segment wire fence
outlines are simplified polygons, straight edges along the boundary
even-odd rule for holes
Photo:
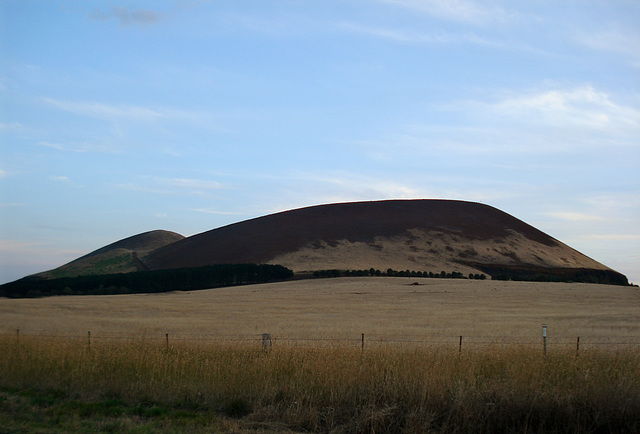
[[[353,346],[363,350],[382,346],[454,348],[461,352],[465,350],[476,350],[499,346],[521,346],[540,347],[546,352],[547,348],[565,348],[577,351],[587,349],[640,350],[640,335],[592,336],[569,336],[565,335],[536,337],[528,336],[500,335],[409,335],[361,334],[354,336],[331,336],[327,337],[299,336],[293,337],[267,333],[238,335],[211,334],[165,333],[127,334],[106,332],[66,333],[52,333],[32,332],[16,329],[14,333],[0,333],[6,339],[14,338],[18,342],[22,339],[35,338],[76,340],[90,346],[92,343],[121,341],[159,343],[167,346],[192,342],[201,344],[212,343],[254,342],[264,349],[277,345],[326,346]]]

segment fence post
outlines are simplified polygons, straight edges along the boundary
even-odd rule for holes
[[[263,333],[262,336],[262,351],[265,352],[265,353],[269,351],[272,344],[271,337],[272,336],[268,333]]]
[[[547,352],[547,325],[545,324],[542,325],[543,346],[543,355],[546,360]]]
[[[92,332],[88,331],[88,349],[90,349],[91,343],[91,333]]]
[[[459,353],[461,353],[462,347],[463,336],[460,336],[459,339]]]
[[[578,335],[576,343],[576,357],[577,357],[579,353],[580,338]]]
[[[364,350],[365,336],[363,332],[361,335],[361,351],[363,354]]]
[[[20,330],[18,329],[16,329],[16,342],[19,343],[19,334]]]
[[[169,335],[170,334],[166,333],[166,347],[168,351],[169,348]]]

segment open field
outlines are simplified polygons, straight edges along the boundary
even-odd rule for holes
[[[0,430],[15,432],[203,432],[521,432],[637,432],[640,428],[640,291],[632,287],[558,283],[540,283],[371,277],[309,280],[181,293],[108,296],[75,296],[38,299],[0,299],[1,334],[0,347]],[[261,332],[270,332],[277,341],[265,354],[258,341]],[[547,357],[542,357],[541,323],[547,323],[550,347]],[[464,351],[458,352],[458,335],[465,336]],[[360,333],[368,336],[364,352],[360,347]],[[575,351],[575,336],[581,336],[580,354]],[[172,337],[168,347],[164,341],[166,332]],[[91,330],[91,345],[85,340]]]
[[[294,339],[313,338],[358,339],[363,332],[368,339],[440,340],[444,337],[477,337],[483,340],[501,337],[540,341],[542,323],[548,324],[549,343],[563,339],[573,341],[580,335],[581,343],[618,341],[623,343],[630,338],[637,343],[640,339],[640,290],[636,287],[628,287],[588,284],[487,281],[452,279],[359,277],[350,278],[305,280],[187,292],[106,296],[73,296],[36,299],[0,299],[0,334],[14,334],[18,328],[22,334],[39,334],[69,336],[86,336],[88,330],[96,338],[111,336],[141,336],[164,338],[167,332],[171,338],[257,337],[262,333],[271,333],[273,337]]]

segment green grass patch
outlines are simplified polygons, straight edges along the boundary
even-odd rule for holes
[[[129,432],[133,433],[158,432],[195,432],[221,429],[230,424],[219,421],[217,416],[209,411],[195,411],[171,408],[161,406],[140,404],[131,405],[116,399],[108,399],[97,401],[82,401],[55,393],[32,390],[18,390],[14,388],[0,388],[0,432]]]

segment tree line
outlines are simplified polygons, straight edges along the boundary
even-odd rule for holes
[[[221,264],[200,267],[163,270],[142,271],[127,273],[96,275],[88,275],[51,279],[30,276],[0,286],[0,296],[14,298],[31,298],[58,295],[101,295],[143,293],[155,293],[173,291],[186,291],[238,285],[263,283],[286,280],[293,277],[293,271],[280,265],[254,264]]]
[[[430,271],[400,270],[400,271],[389,268],[385,271],[373,268],[360,270],[348,270],[330,269],[313,271],[313,277],[320,278],[342,277],[371,276],[406,277],[431,278],[466,279],[473,279],[484,280],[488,277],[484,274],[478,274],[470,273],[467,277],[462,273],[457,271],[449,272],[443,271],[434,273]]]

